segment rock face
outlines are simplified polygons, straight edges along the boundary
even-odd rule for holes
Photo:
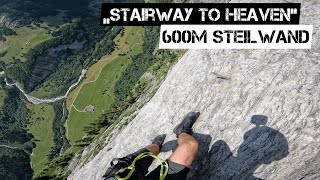
[[[159,134],[166,133],[167,137],[160,156],[167,159],[176,146],[176,139],[172,130],[187,112],[197,110],[202,113],[194,127],[195,137],[199,140],[200,148],[188,179],[206,180],[213,179],[302,179],[320,179],[320,173],[320,130],[320,73],[319,34],[320,4],[315,1],[303,1],[302,5],[301,24],[314,24],[313,42],[311,50],[191,50],[186,53],[173,68],[162,85],[154,96],[140,111],[133,121],[126,126],[122,131],[115,132],[102,151],[85,165],[77,168],[69,177],[69,179],[100,179],[107,169],[112,158],[123,156],[149,144],[152,138]]]
[[[57,47],[48,49],[43,55],[38,57],[34,62],[34,63],[33,67],[29,67],[31,68],[31,75],[26,79],[25,88],[26,93],[30,93],[31,92],[49,76],[53,73],[55,72],[59,65],[60,61],[59,57],[59,53],[60,53],[69,49],[70,53],[76,54],[79,50],[83,48],[84,41],[80,42],[77,41],[70,44],[64,45],[60,45]]]

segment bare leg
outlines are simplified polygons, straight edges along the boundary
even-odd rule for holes
[[[198,143],[195,138],[190,135],[186,133],[181,133],[178,138],[178,146],[177,148],[170,157],[169,160],[173,162],[190,168],[192,165],[192,163],[198,150]]]
[[[160,151],[159,148],[160,147],[156,144],[152,144],[147,146],[144,148],[150,151],[150,152],[156,155],[158,155]]]

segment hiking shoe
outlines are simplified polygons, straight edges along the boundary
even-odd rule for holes
[[[196,121],[200,114],[200,112],[190,112],[186,114],[186,115],[183,119],[181,123],[174,128],[173,132],[176,134],[177,138],[182,133],[186,133],[190,135],[194,134],[193,133],[192,125],[193,127],[193,125]]]
[[[152,144],[155,144],[159,146],[159,149],[161,149],[163,143],[166,137],[166,134],[161,134],[163,135],[159,135],[155,137],[152,141]]]

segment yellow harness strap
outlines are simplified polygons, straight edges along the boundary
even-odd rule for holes
[[[125,170],[130,170],[130,171],[127,176],[123,177],[123,178],[118,175],[120,173],[119,171],[115,173],[115,176],[117,180],[128,180],[132,175],[135,170],[135,165],[138,160],[148,156],[152,157],[156,159],[160,162],[160,175],[159,180],[164,180],[168,172],[169,167],[167,162],[163,160],[154,154],[150,152],[140,153],[133,161],[132,164],[124,169]],[[165,171],[164,169],[165,167]]]

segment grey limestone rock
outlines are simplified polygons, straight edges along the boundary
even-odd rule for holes
[[[195,137],[200,141],[200,148],[188,179],[206,180],[213,179],[272,179],[276,180],[291,179],[320,179],[320,172],[320,138],[320,67],[319,36],[320,2],[315,1],[302,1],[301,24],[313,24],[314,28],[312,50],[191,50],[186,53],[173,68],[155,95],[139,112],[132,122],[127,125],[122,131],[115,132],[109,143],[93,159],[83,166],[78,166],[69,177],[69,179],[100,179],[108,167],[111,159],[115,157],[121,157],[149,144],[156,135],[166,133],[167,137],[160,156],[167,159],[176,146],[176,138],[172,131],[188,111],[201,111],[200,116],[194,127]]]

